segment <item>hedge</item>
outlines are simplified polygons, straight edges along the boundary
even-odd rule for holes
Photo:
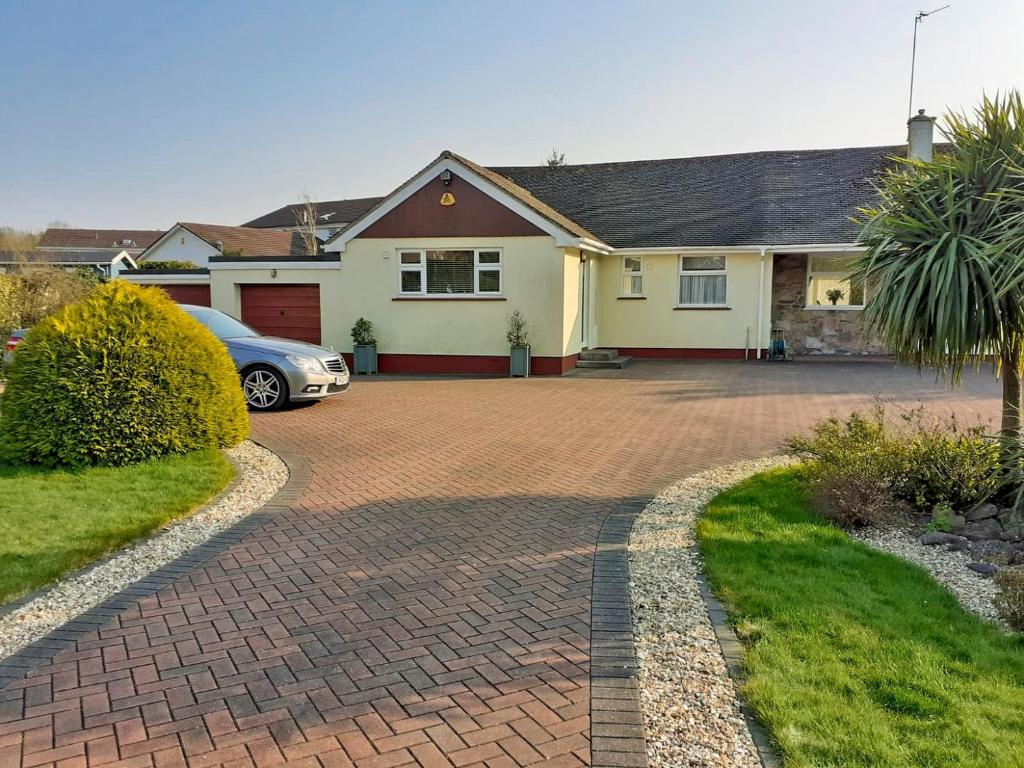
[[[0,456],[8,462],[52,466],[123,465],[169,454],[180,454],[207,447],[227,447],[239,443],[248,434],[248,416],[236,369],[224,345],[160,290],[116,280],[96,288],[86,298],[41,321],[31,329],[17,351],[0,411]]]

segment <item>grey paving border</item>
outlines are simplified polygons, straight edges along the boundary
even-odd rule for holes
[[[595,768],[644,768],[648,766],[643,716],[641,710],[636,658],[634,649],[629,576],[628,543],[634,521],[653,497],[625,499],[616,511],[609,514],[602,524],[595,551],[592,586],[590,683],[591,687],[591,765]]]
[[[726,609],[714,594],[705,573],[701,569],[696,576],[700,594],[704,602],[730,676],[738,690],[746,678],[746,673],[743,661],[743,648],[729,623]],[[737,700],[763,768],[781,768],[781,759],[770,741],[768,734],[737,689]],[[699,554],[699,547],[693,547]]]
[[[311,478],[311,471],[308,461],[291,452],[275,440],[250,437],[254,442],[278,455],[285,464],[289,473],[286,483],[265,505],[176,559],[155,570],[148,575],[74,618],[0,662],[0,692],[13,682],[21,679],[87,634],[103,626],[113,617],[159,591],[243,539],[300,498],[307,488]]]

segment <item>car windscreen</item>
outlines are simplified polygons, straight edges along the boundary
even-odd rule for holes
[[[196,308],[186,310],[191,315],[210,330],[214,335],[223,340],[233,338],[261,336],[258,332],[233,318],[217,310]]]

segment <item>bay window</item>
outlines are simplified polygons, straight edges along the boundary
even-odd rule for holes
[[[463,296],[485,295],[500,295],[502,290],[502,264],[501,251],[496,249],[454,249],[450,250],[399,250],[399,295]]]
[[[678,307],[725,307],[727,303],[727,287],[726,256],[681,256],[679,262],[679,278]]]

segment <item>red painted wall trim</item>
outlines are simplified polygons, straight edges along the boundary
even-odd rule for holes
[[[731,360],[743,360],[745,352],[743,349],[718,348],[631,348],[617,347],[620,355],[641,358],[664,359]],[[748,353],[750,359],[757,359],[756,350],[752,349]],[[762,350],[763,357],[767,350]]]
[[[509,376],[509,356],[407,354],[379,353],[378,358],[379,373],[384,374],[466,374],[500,376]],[[577,354],[564,357],[533,357],[531,361],[531,375],[562,375],[575,367]],[[343,353],[348,367],[352,368],[353,362],[351,353]]]
[[[533,357],[531,363],[531,375],[563,375],[574,368],[579,355],[574,354],[563,357]]]

